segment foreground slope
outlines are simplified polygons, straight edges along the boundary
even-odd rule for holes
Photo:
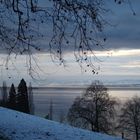
[[[41,118],[26,114],[15,111],[14,111],[0,107],[0,132],[6,136],[9,137],[10,140],[121,140],[121,139],[98,133],[91,132],[86,130],[76,128],[62,124],[55,122],[46,120],[46,119]]]

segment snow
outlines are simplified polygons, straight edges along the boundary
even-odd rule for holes
[[[56,122],[51,121],[38,117],[15,111],[8,109],[0,107],[0,132],[5,136],[6,136],[11,140],[122,140],[119,138],[110,136],[103,134],[93,132],[81,129],[76,128]]]

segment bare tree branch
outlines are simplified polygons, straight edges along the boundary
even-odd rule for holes
[[[17,55],[27,54],[31,55],[30,51],[43,51],[44,49],[41,45],[42,39],[46,38],[49,34],[48,44],[46,44],[46,48],[50,49],[45,49],[45,51],[51,54],[52,61],[59,60],[60,64],[64,64],[65,60],[63,55],[66,49],[73,50],[74,55],[77,63],[79,64],[81,68],[90,67],[93,74],[98,73],[98,68],[95,64],[93,60],[93,55],[95,61],[99,61],[94,52],[97,49],[103,49],[103,45],[106,39],[102,33],[103,29],[107,22],[104,18],[104,14],[108,12],[108,10],[105,6],[105,0],[50,0],[46,2],[42,5],[39,0],[0,0],[0,40],[1,46],[10,56],[13,52]],[[114,0],[115,3],[121,4],[125,0]],[[130,7],[133,12],[133,9],[129,0],[128,0]],[[33,71],[29,68],[29,74]]]

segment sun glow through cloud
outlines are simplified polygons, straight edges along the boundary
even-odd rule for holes
[[[140,56],[140,49],[131,49],[129,50],[117,50],[103,51],[95,51],[94,55],[92,54],[89,55],[92,56],[94,57],[95,56],[101,57],[108,56],[116,57],[121,56]]]
[[[95,55],[99,60],[103,60],[99,63],[95,61],[92,62],[95,64],[101,67],[101,68],[98,75],[93,76],[90,72],[82,73],[81,72],[80,68],[77,63],[75,63],[74,55],[70,52],[64,55],[64,57],[66,60],[66,66],[60,66],[58,62],[52,62],[50,55],[46,53],[34,54],[33,55],[34,60],[36,61],[39,67],[39,68],[36,67],[36,63],[32,60],[33,67],[40,74],[40,79],[45,79],[46,83],[49,84],[60,83],[59,79],[64,79],[64,84],[66,81],[66,77],[72,78],[73,76],[73,82],[76,77],[80,77],[82,81],[82,77],[86,80],[86,76],[91,78],[88,79],[92,80],[96,77],[100,76],[104,79],[103,77],[108,75],[113,76],[120,76],[121,74],[121,77],[126,76],[140,76],[139,72],[140,64],[140,49],[131,49],[127,50],[121,49],[122,50],[101,51],[94,51],[94,55],[90,55],[89,51],[88,54],[90,58],[90,56],[94,59]],[[20,79],[23,77],[32,81],[32,80],[28,74],[27,67],[28,60],[26,55],[19,56],[18,55],[16,60],[14,56],[15,55],[11,55],[9,63],[9,68],[5,72],[5,64],[7,56],[3,54],[0,55],[1,75],[1,79],[8,79],[8,80],[10,84],[13,80]],[[13,64],[14,61],[14,66]],[[3,66],[1,65],[4,64]],[[11,77],[10,79],[8,78]]]

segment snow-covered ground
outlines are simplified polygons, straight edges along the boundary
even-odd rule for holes
[[[51,121],[41,118],[26,114],[0,107],[0,132],[6,136],[11,140],[121,140],[120,138],[112,137],[104,134],[96,133],[81,129],[76,128],[66,125]]]

